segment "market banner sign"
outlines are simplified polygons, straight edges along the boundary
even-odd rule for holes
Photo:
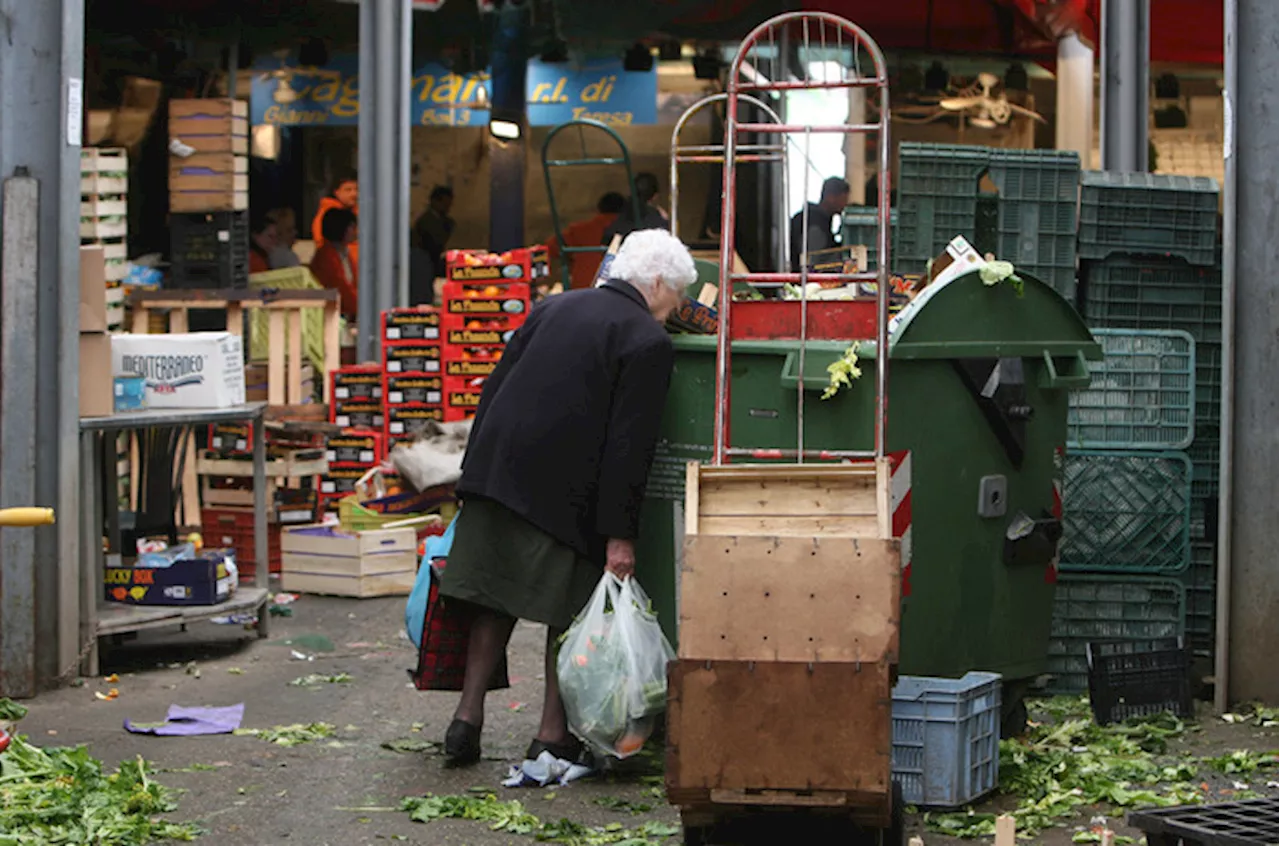
[[[657,73],[623,71],[621,59],[602,59],[578,65],[529,62],[527,88],[529,122],[534,126],[552,126],[577,118],[590,118],[615,126],[657,123]],[[251,93],[251,120],[254,125],[299,126],[357,126],[359,113],[358,56],[334,56],[325,67],[302,67],[267,58],[254,67]],[[459,76],[441,64],[427,63],[414,71],[410,94],[411,124],[418,126],[484,126],[489,121],[490,83],[487,71]]]

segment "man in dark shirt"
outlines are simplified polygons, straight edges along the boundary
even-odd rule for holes
[[[850,190],[849,182],[837,177],[830,177],[823,182],[819,203],[808,203],[808,237],[807,252],[811,253],[837,246],[838,242],[832,231],[832,219],[848,205]],[[800,272],[802,243],[804,228],[804,214],[803,210],[791,218],[790,247],[792,272]]]
[[[637,198],[640,204],[640,220],[635,219],[632,205],[629,201],[617,218],[605,231],[601,243],[607,246],[611,243],[615,235],[627,236],[633,231],[649,229],[661,229],[670,231],[669,217],[655,204],[659,189],[657,177],[650,173],[639,173],[634,180]]]

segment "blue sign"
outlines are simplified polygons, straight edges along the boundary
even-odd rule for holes
[[[553,126],[573,119],[590,118],[614,126],[657,123],[657,69],[644,72],[624,71],[620,58],[587,61],[582,65],[529,62],[527,78],[528,119],[531,126]],[[253,125],[302,126],[345,126],[358,124],[359,109],[358,56],[336,56],[324,67],[301,67],[270,59],[259,62],[253,72],[250,115]],[[487,71],[461,76],[436,63],[421,65],[413,74],[410,98],[413,126],[482,126],[489,122],[490,80]]]

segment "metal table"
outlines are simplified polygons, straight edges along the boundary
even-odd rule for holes
[[[259,638],[268,637],[269,566],[267,528],[265,427],[264,422],[266,403],[254,402],[223,409],[193,409],[151,410],[80,419],[80,458],[84,484],[80,532],[81,576],[80,641],[87,645],[80,671],[86,675],[97,675],[99,662],[98,641],[100,637],[188,623],[257,610]],[[115,496],[102,498],[107,479],[105,471],[109,465],[114,478],[115,460],[104,462],[108,442],[115,453],[115,440],[105,436],[127,430],[216,424],[230,422],[252,423],[253,493],[256,575],[254,587],[240,587],[229,601],[207,606],[140,606],[111,603],[105,599],[104,583],[105,555],[102,542],[103,517],[108,518],[112,543],[118,545],[118,502]]]

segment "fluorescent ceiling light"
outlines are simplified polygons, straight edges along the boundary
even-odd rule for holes
[[[503,140],[517,140],[520,136],[520,128],[518,124],[514,122],[505,120],[491,120],[489,126],[492,135]]]

